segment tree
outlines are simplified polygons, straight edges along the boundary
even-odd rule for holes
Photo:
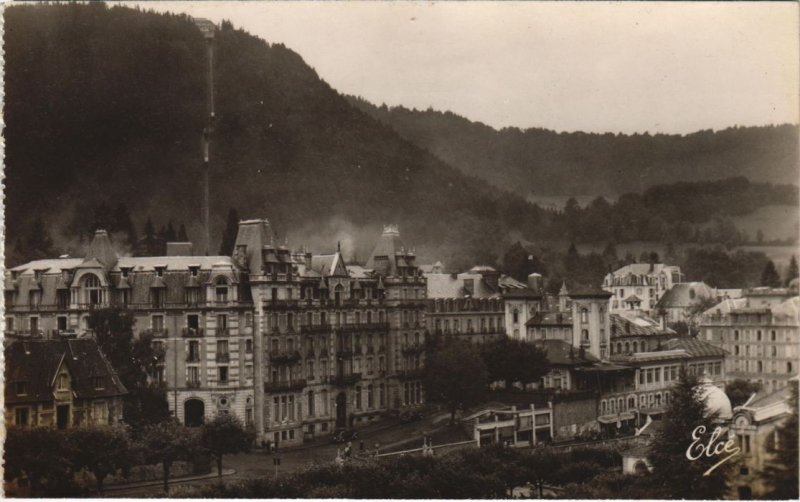
[[[526,472],[528,480],[539,490],[539,499],[544,497],[543,489],[546,483],[553,483],[555,479],[555,474],[560,463],[558,457],[549,450],[538,449],[523,458],[523,467]]]
[[[46,230],[42,219],[40,216],[36,218],[31,226],[25,241],[25,249],[24,251],[28,258],[39,259],[53,256],[53,242]]]
[[[440,349],[430,354],[427,359],[424,371],[424,383],[426,390],[426,394],[431,401],[438,402],[446,405],[451,414],[450,424],[454,425],[456,410],[461,406],[467,407],[479,401],[484,392],[487,378],[487,371],[484,363],[476,347],[470,343],[458,340],[451,340]]]
[[[25,475],[29,482],[32,496],[69,496],[74,489],[73,476],[74,471],[71,459],[70,445],[67,441],[63,432],[52,428],[39,427],[27,429],[9,426],[4,446],[4,480],[11,481]]]
[[[218,414],[212,421],[205,423],[202,427],[200,437],[200,445],[207,450],[217,462],[218,476],[222,476],[222,465],[223,455],[249,451],[255,439],[255,433],[244,428],[238,418],[229,414]]]
[[[118,470],[128,468],[132,463],[131,446],[126,429],[118,424],[117,426],[83,427],[73,429],[68,432],[68,437],[71,447],[73,463],[76,469],[85,468],[95,476],[97,490],[100,495],[103,491],[103,482],[108,475],[115,474]]]
[[[780,277],[778,273],[772,260],[769,260],[766,264],[763,270],[761,277],[761,285],[769,287],[780,287],[781,283]]]
[[[164,389],[155,384],[149,383],[150,376],[154,374],[157,367],[164,359],[163,349],[154,348],[152,333],[142,333],[138,339],[134,339],[133,330],[135,319],[130,311],[112,307],[94,310],[90,314],[89,321],[100,349],[107,358],[129,392],[125,397],[123,410],[126,422],[137,429],[147,424],[156,423],[168,417],[168,405]]]
[[[661,430],[657,433],[648,456],[653,468],[652,482],[663,498],[683,499],[712,499],[721,498],[727,489],[726,480],[728,464],[724,464],[704,477],[704,473],[721,459],[714,457],[700,456],[695,460],[688,460],[687,453],[694,441],[693,435],[699,437],[701,444],[708,445],[713,450],[717,443],[709,445],[716,426],[716,414],[708,411],[702,398],[698,378],[682,369],[678,380],[671,390],[671,399],[663,417]]]
[[[520,382],[524,384],[536,382],[549,371],[549,362],[546,357],[546,353],[531,343],[503,336],[503,337],[486,344],[482,346],[481,354],[487,369],[489,382],[504,381],[507,390],[514,382]]]
[[[790,260],[785,279],[784,284],[787,288],[792,281],[800,277],[800,270],[798,270],[798,264],[795,256],[792,256]]]
[[[197,436],[195,432],[182,425],[177,420],[173,419],[153,425],[146,426],[143,431],[142,438],[142,446],[148,461],[162,464],[163,474],[163,483],[164,491],[168,492],[168,484],[171,465],[177,460],[190,460],[197,450]]]
[[[177,240],[181,242],[189,242],[190,240],[187,233],[185,225],[181,222],[178,232],[177,236]]]
[[[726,384],[725,389],[726,394],[731,402],[731,406],[734,407],[742,405],[755,393],[761,389],[761,384],[756,382],[752,382],[742,379],[734,379]]]
[[[133,246],[137,244],[137,233],[129,212],[125,204],[120,203],[114,211],[113,220],[113,231],[121,232],[125,235],[128,245]]]
[[[766,483],[770,488],[767,494],[768,499],[780,499],[798,500],[798,380],[789,381],[790,389],[790,396],[788,401],[790,410],[790,414],[776,430],[775,436],[771,437],[766,450],[772,454],[772,459],[768,462],[764,472],[764,478]]]
[[[227,216],[225,230],[224,228],[222,239],[220,246],[220,255],[227,256],[232,256],[238,230],[239,216],[237,210],[234,208],[230,208]]]

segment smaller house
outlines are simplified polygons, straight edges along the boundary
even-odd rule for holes
[[[62,339],[58,340],[24,340],[12,341],[5,346],[5,423],[23,427],[43,426],[63,429],[84,425],[108,425],[122,420],[122,398],[128,392],[93,339]]]
[[[761,391],[753,396],[744,404],[734,409],[731,424],[731,433],[742,453],[741,463],[731,479],[732,496],[741,499],[746,499],[754,497],[763,498],[766,494],[767,488],[764,484],[763,471],[773,456],[767,448],[777,440],[776,430],[792,412],[790,401],[791,385],[772,392]],[[798,385],[796,379],[793,385]]]
[[[533,446],[542,442],[548,442],[554,437],[553,422],[553,404],[548,402],[546,407],[538,407],[531,403],[528,408],[514,406],[485,408],[462,419],[462,424],[468,427],[471,425],[471,432],[479,446],[485,446],[491,444],[504,444],[516,447],[524,447]]]
[[[578,367],[590,366],[599,361],[598,359],[581,348],[576,348],[562,340],[552,339],[554,340],[535,340],[534,345],[543,350],[546,354],[551,367],[550,371],[542,379],[540,387],[551,389],[568,391],[576,389],[574,369]]]

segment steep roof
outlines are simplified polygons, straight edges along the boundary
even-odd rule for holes
[[[397,225],[386,225],[367,262],[364,267],[374,269],[378,274],[390,276],[396,274],[398,265],[396,261],[396,255],[400,254],[404,248]]]
[[[247,264],[250,274],[259,276],[262,272],[261,268],[262,262],[262,249],[267,245],[274,242],[274,233],[272,227],[267,219],[240,220],[234,248],[235,250],[242,246],[246,246],[245,253]]]
[[[344,264],[341,254],[337,251],[336,253],[324,255],[318,255],[312,256],[311,263],[311,268],[319,273],[323,276],[349,276],[347,269]]]
[[[651,273],[657,273],[663,270],[678,270],[678,266],[673,266],[660,263],[655,264],[643,263],[632,263],[634,264],[629,264],[622,267],[613,272],[613,275],[618,277],[630,274],[637,275],[647,275]]]
[[[92,260],[96,260],[101,263],[104,268],[109,269],[116,265],[118,259],[118,255],[114,250],[106,230],[97,229],[85,257],[85,261],[88,262]]]
[[[56,373],[62,364],[66,365],[71,378],[71,386],[76,398],[83,399],[123,396],[127,391],[110,364],[99,349],[95,341],[90,339],[75,339],[71,340],[45,340],[13,341],[5,346],[5,383],[25,382],[27,386],[26,396],[17,396],[14,385],[5,385],[5,398],[7,403],[39,402],[52,401],[54,380]],[[99,378],[103,388],[95,388],[95,378]]]

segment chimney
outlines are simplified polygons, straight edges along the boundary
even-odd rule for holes
[[[166,247],[166,256],[193,256],[193,246],[191,242],[167,242]]]

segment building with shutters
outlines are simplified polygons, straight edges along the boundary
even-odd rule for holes
[[[134,313],[136,335],[147,331],[166,353],[153,379],[164,383],[171,412],[183,423],[197,426],[218,413],[234,413],[262,437],[284,443],[300,443],[305,438],[371,422],[390,410],[418,406],[425,402],[420,376],[424,362],[426,281],[415,264],[415,255],[402,244],[397,226],[386,226],[365,266],[346,264],[340,250],[322,255],[294,251],[277,244],[268,220],[241,221],[233,256],[191,256],[188,244],[168,245],[167,257],[118,257],[106,232],[98,229],[85,257],[37,260],[11,269],[5,276],[6,334],[25,340],[91,338],[90,314],[92,310],[114,306]]]

